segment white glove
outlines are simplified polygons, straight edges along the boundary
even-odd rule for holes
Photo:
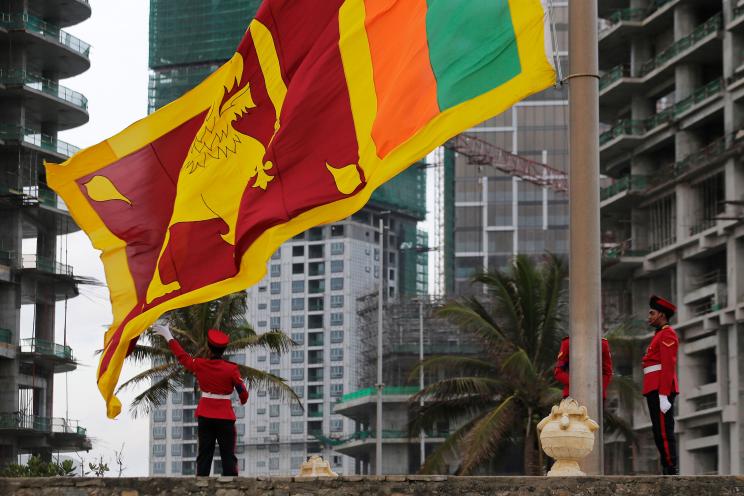
[[[157,324],[152,327],[154,333],[163,337],[167,342],[174,339],[167,325],[161,325]]]
[[[665,395],[659,395],[660,407],[661,412],[665,414],[669,411],[672,406],[672,405],[669,401],[667,396]]]

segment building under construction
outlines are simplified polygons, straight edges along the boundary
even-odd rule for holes
[[[1,3],[0,17],[0,466],[17,461],[19,454],[36,454],[48,459],[52,453],[91,449],[86,430],[67,418],[55,418],[53,400],[55,374],[75,370],[76,362],[66,340],[66,330],[55,330],[55,310],[57,303],[77,295],[80,281],[65,262],[59,237],[78,230],[63,202],[46,185],[43,161],[58,162],[65,160],[78,149],[57,139],[57,132],[80,126],[88,121],[87,100],[83,95],[60,84],[59,80],[80,74],[90,68],[89,45],[61,29],[85,20],[92,14],[87,0],[21,0]],[[33,307],[31,326],[24,325],[25,338],[21,336],[21,305]]]
[[[385,303],[383,311],[382,336],[383,430],[382,434],[383,456],[382,474],[405,474],[417,472],[426,456],[445,440],[450,429],[449,425],[438,425],[434,430],[418,436],[409,436],[408,428],[410,400],[421,388],[421,384],[430,384],[444,378],[424,372],[423,377],[414,371],[421,358],[442,355],[476,355],[480,349],[473,337],[436,313],[444,301],[438,298],[423,297]],[[377,379],[378,335],[378,300],[376,293],[358,298],[357,389],[342,396],[334,406],[334,413],[350,418],[355,422],[355,431],[348,435],[323,435],[321,440],[338,452],[355,459],[355,474],[376,474],[375,460]]]

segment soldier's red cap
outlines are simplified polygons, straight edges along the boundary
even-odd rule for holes
[[[649,307],[665,314],[667,318],[671,318],[675,313],[677,308],[674,304],[663,298],[659,297],[655,295],[650,296]]]
[[[226,347],[229,343],[229,336],[225,333],[216,329],[210,329],[207,334],[208,342],[211,345],[215,347],[222,348]]]

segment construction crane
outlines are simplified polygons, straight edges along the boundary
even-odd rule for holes
[[[468,158],[470,164],[491,166],[503,172],[534,184],[552,189],[556,191],[564,192],[568,191],[568,178],[565,172],[559,170],[549,166],[509,152],[471,134],[463,133],[449,140],[444,146]]]

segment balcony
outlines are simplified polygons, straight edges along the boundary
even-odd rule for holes
[[[0,413],[0,432],[10,433],[26,437],[45,436],[48,443],[54,451],[78,451],[91,449],[91,442],[86,436],[87,430],[80,426],[78,421],[61,418],[54,418],[26,415],[20,412]],[[24,451],[24,442],[21,438],[20,447]]]
[[[732,18],[726,29],[733,32],[744,32],[744,4],[740,4],[742,5],[736,6],[732,9]]]
[[[693,315],[699,316],[720,310],[727,306],[727,283],[724,271],[716,270],[691,278],[687,283],[691,289],[687,291],[683,299],[683,303],[689,307]]]
[[[53,342],[36,338],[21,339],[21,353],[24,358],[31,358],[36,362],[47,366],[53,369],[55,373],[66,372],[74,370],[77,364],[73,356],[72,350],[69,346],[57,344]]]
[[[61,26],[65,27],[77,24],[87,19],[91,16],[91,8],[89,4],[89,0],[49,0],[44,3],[54,10],[56,23]]]
[[[629,277],[633,271],[642,266],[644,257],[650,252],[646,249],[639,249],[635,247],[632,239],[627,239],[620,242],[605,242],[601,244],[602,277],[609,279],[620,279]]]
[[[314,333],[316,334],[311,334],[308,338],[308,346],[310,347],[314,347],[323,346],[324,342],[323,335],[319,333]]]
[[[11,90],[15,90],[17,96],[24,99],[24,108],[34,113],[40,121],[54,122],[60,130],[77,127],[88,122],[87,98],[80,93],[65,87],[55,81],[21,69],[5,70],[0,69],[0,84]]]
[[[720,12],[697,27],[688,35],[676,41],[653,58],[643,63],[635,71],[620,64],[607,71],[600,81],[600,112],[614,115],[618,107],[626,105],[634,93],[650,91],[661,82],[673,76],[674,65],[679,62],[694,62],[710,64],[721,59],[721,52],[720,41],[716,42],[722,23]]]
[[[0,329],[0,343],[5,344],[10,344],[12,341],[12,333],[9,329],[1,328]]]
[[[17,142],[21,145],[31,147],[43,152],[47,152],[53,159],[60,160],[65,160],[78,152],[80,148],[60,140],[53,136],[44,134],[38,131],[17,126],[0,125],[0,140],[8,142]]]
[[[714,99],[721,96],[724,88],[722,79],[718,78],[695,90],[692,94],[671,106],[647,118],[640,120],[622,119],[610,129],[600,135],[600,152],[602,161],[606,161],[630,150],[637,152],[637,148],[639,141],[648,139],[652,133],[656,133],[671,123],[682,118],[708,104]]]
[[[600,207],[604,215],[611,212],[619,211],[626,212],[633,206],[633,204],[648,186],[648,180],[646,176],[628,175],[614,181],[614,183],[600,190]]]
[[[0,27],[5,28],[13,39],[19,43],[23,43],[28,55],[27,60],[28,68],[37,71],[46,70],[58,75],[59,79],[63,79],[77,75],[89,69],[90,65],[90,45],[65,31],[59,26],[43,20],[27,13],[4,13],[0,19]]]
[[[24,254],[22,257],[22,267],[26,270],[33,270],[44,273],[67,277],[73,277],[73,268],[69,265],[57,262],[53,259],[39,256],[32,254]]]
[[[309,411],[308,413],[308,417],[313,418],[322,418],[323,416],[323,411],[321,410],[317,410],[315,411]]]

